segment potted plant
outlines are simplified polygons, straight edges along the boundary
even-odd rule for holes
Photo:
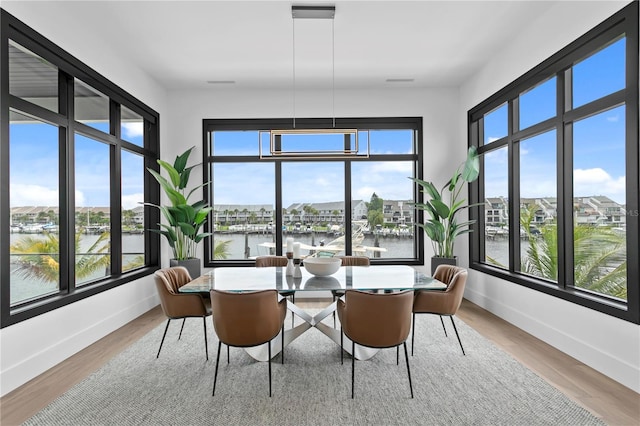
[[[161,186],[170,201],[170,205],[159,205],[144,203],[160,209],[167,223],[159,223],[160,229],[150,229],[150,231],[163,235],[169,244],[173,252],[173,257],[170,261],[171,266],[183,266],[187,268],[192,278],[200,277],[200,260],[196,256],[197,244],[212,233],[200,231],[212,209],[204,199],[190,203],[189,198],[196,191],[211,183],[207,182],[199,185],[187,192],[191,170],[198,165],[186,166],[191,152],[196,147],[192,147],[177,157],[172,165],[158,158],[157,163],[167,172],[169,178],[167,179],[157,172],[149,168],[147,169],[154,177]]]
[[[457,237],[463,234],[471,232],[471,226],[476,220],[457,222],[457,216],[463,209],[483,204],[465,205],[466,200],[461,198],[461,193],[466,183],[475,181],[479,175],[479,160],[476,148],[472,146],[468,151],[466,161],[457,167],[452,177],[439,191],[433,183],[416,178],[410,178],[420,186],[420,190],[427,199],[422,203],[409,203],[419,209],[429,213],[424,223],[415,224],[422,228],[432,243],[434,254],[431,261],[432,275],[439,264],[457,264],[454,252],[454,244]]]

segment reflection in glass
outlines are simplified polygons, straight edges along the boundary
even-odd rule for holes
[[[483,143],[487,144],[506,136],[508,131],[508,112],[507,105],[506,103],[501,106],[484,115],[484,132]]]
[[[574,187],[574,285],[588,290],[626,300],[627,296],[626,273],[627,262],[626,258],[625,169],[625,107],[621,106],[574,123],[573,173]]]
[[[58,176],[59,171],[58,154],[58,128],[12,111],[10,115],[9,138],[9,163],[10,169],[9,180],[10,202],[10,305],[13,306],[19,303],[57,292],[59,288],[59,199]]]
[[[520,251],[521,261],[520,270],[525,273],[557,282],[558,263],[557,258],[557,216],[556,143],[556,130],[520,141]]]
[[[519,100],[519,119],[520,129],[524,129],[532,125],[539,123],[556,115],[556,76],[527,91],[522,93]]]
[[[625,88],[626,73],[625,72],[625,60],[626,38],[623,38],[576,64],[572,68],[573,73],[572,77],[573,89],[573,109],[590,102]]]
[[[344,221],[339,219],[344,217],[344,162],[283,162],[282,168],[283,228],[283,241],[288,237],[293,237],[295,241],[301,243],[301,256],[305,256],[321,250],[323,255],[329,256],[339,254],[344,254]]]
[[[508,222],[509,218],[508,199],[508,150],[506,146],[499,149],[488,152],[483,156],[483,163],[480,168],[484,171],[485,201],[485,232],[484,236],[485,254],[485,262],[492,265],[507,269],[509,265],[509,229]]]
[[[109,133],[109,121],[110,117],[109,110],[109,98],[105,95],[77,78],[74,81],[74,110],[75,120],[106,133]]]
[[[110,190],[109,145],[75,134],[75,168],[76,224],[75,263],[76,285],[84,284],[110,274]]]
[[[392,161],[388,162],[359,162],[352,165],[352,217],[354,221],[353,229],[357,231],[357,225],[362,227],[362,241],[353,247],[353,254],[379,258],[412,258],[416,257],[414,234],[415,230],[414,221],[414,209],[409,205],[413,201],[413,183],[407,176],[413,176],[413,162]]]
[[[54,112],[58,112],[58,69],[53,65],[38,55],[25,48],[12,40],[9,40],[9,92],[13,95]]]
[[[144,265],[144,208],[141,204],[144,200],[144,159],[142,156],[123,150],[121,162],[122,206],[122,267],[124,272]]]
[[[132,111],[123,105],[121,107],[121,138],[127,141],[142,147],[144,144],[144,119],[137,113]]]
[[[275,236],[274,232],[275,214],[275,164],[269,163],[215,163],[211,165],[213,210],[211,219],[213,223],[212,253],[216,260],[226,259],[233,260],[246,259],[263,254],[275,253]]]

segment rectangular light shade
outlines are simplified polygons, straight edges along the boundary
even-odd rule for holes
[[[267,155],[260,150],[260,158],[325,158],[368,157],[368,145],[365,153],[359,153],[358,130],[354,129],[296,129],[270,130],[270,151]]]

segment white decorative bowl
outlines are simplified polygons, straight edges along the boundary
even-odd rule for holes
[[[337,272],[341,265],[342,260],[339,258],[331,257],[327,257],[317,258],[311,257],[303,260],[304,268],[310,273],[317,276],[328,276],[333,274]]]

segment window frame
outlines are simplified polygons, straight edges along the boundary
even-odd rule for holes
[[[293,120],[288,118],[270,119],[203,119],[203,184],[212,180],[210,167],[212,163],[267,162],[276,163],[275,176],[275,220],[274,229],[281,230],[283,225],[282,210],[282,202],[281,167],[277,167],[284,162],[310,161],[315,162],[345,162],[345,211],[351,211],[351,166],[354,162],[399,161],[411,161],[414,165],[414,175],[422,180],[423,168],[423,148],[422,117],[389,117],[385,118],[335,118],[335,129],[390,130],[405,129],[414,130],[414,154],[371,154],[366,157],[325,158],[309,157],[279,159],[278,157],[261,158],[258,154],[250,156],[215,156],[211,154],[210,133],[216,131],[268,131],[272,129],[287,130],[293,129]],[[399,259],[372,258],[372,264],[399,264],[420,265],[424,264],[424,234],[417,226],[414,230],[415,258]],[[251,266],[255,262],[250,259],[239,259],[217,260],[212,259],[211,238],[207,238],[204,251],[204,267],[233,266]],[[295,118],[295,129],[333,129],[333,119],[315,118]],[[351,244],[351,220],[345,222],[345,243],[348,248]],[[421,203],[424,195],[413,184],[413,199]],[[423,211],[414,209],[414,217],[417,223],[423,223]],[[276,247],[282,247],[283,243],[282,233],[276,232]],[[213,205],[207,185],[203,190],[204,199]],[[210,215],[205,226],[206,232],[212,232],[211,225],[213,221]]]
[[[2,183],[0,198],[0,232],[9,234],[11,209],[9,191],[9,148],[10,110],[33,116],[59,128],[59,212],[60,232],[59,236],[60,282],[58,291],[53,294],[39,297],[10,306],[10,242],[8,238],[3,239],[0,245],[0,268],[1,272],[0,297],[0,328],[6,327],[92,296],[151,274],[160,267],[160,240],[158,235],[145,233],[145,266],[122,273],[121,175],[120,152],[125,150],[143,156],[144,167],[159,170],[159,114],[148,106],[134,97],[3,9],[0,9],[0,65],[0,148],[0,179]],[[75,256],[73,242],[75,232],[74,167],[74,136],[75,132],[108,144],[110,169],[111,275],[76,287],[74,278]],[[9,39],[14,41],[58,68],[58,112],[54,112],[13,95],[9,94]],[[110,133],[107,134],[74,120],[73,78],[79,78],[109,98]],[[145,123],[143,148],[120,138],[120,104],[142,116]],[[159,203],[160,189],[148,172],[144,172],[144,202]],[[160,216],[156,209],[145,207],[144,229],[157,228]]]
[[[470,268],[636,324],[640,324],[640,309],[639,224],[638,215],[639,197],[638,102],[638,2],[633,2],[487,99],[468,111],[468,134],[469,144],[477,147],[482,160],[482,154],[500,147],[508,146],[508,183],[509,229],[519,229],[519,189],[518,144],[520,140],[534,136],[553,128],[557,129],[557,168],[558,284],[516,272],[515,265],[519,264],[518,232],[511,232],[509,243],[509,270],[501,269],[480,261],[484,259],[483,244],[484,210],[480,207],[471,210],[470,215],[476,222],[469,237]],[[573,195],[572,124],[579,120],[616,107],[625,104],[626,211],[627,299],[626,303],[567,284],[567,276],[572,273],[573,263],[572,233],[573,229],[572,211]],[[564,104],[571,93],[569,89],[572,65],[614,42],[623,34],[626,38],[625,62],[626,82],[625,88],[573,109]],[[553,77],[557,76],[556,103],[557,113],[554,117],[520,130],[517,121],[518,95]],[[490,143],[484,143],[482,116],[506,102],[508,106],[508,135]],[[485,201],[484,189],[481,184],[485,179],[481,166],[481,178],[469,185],[470,203]]]

